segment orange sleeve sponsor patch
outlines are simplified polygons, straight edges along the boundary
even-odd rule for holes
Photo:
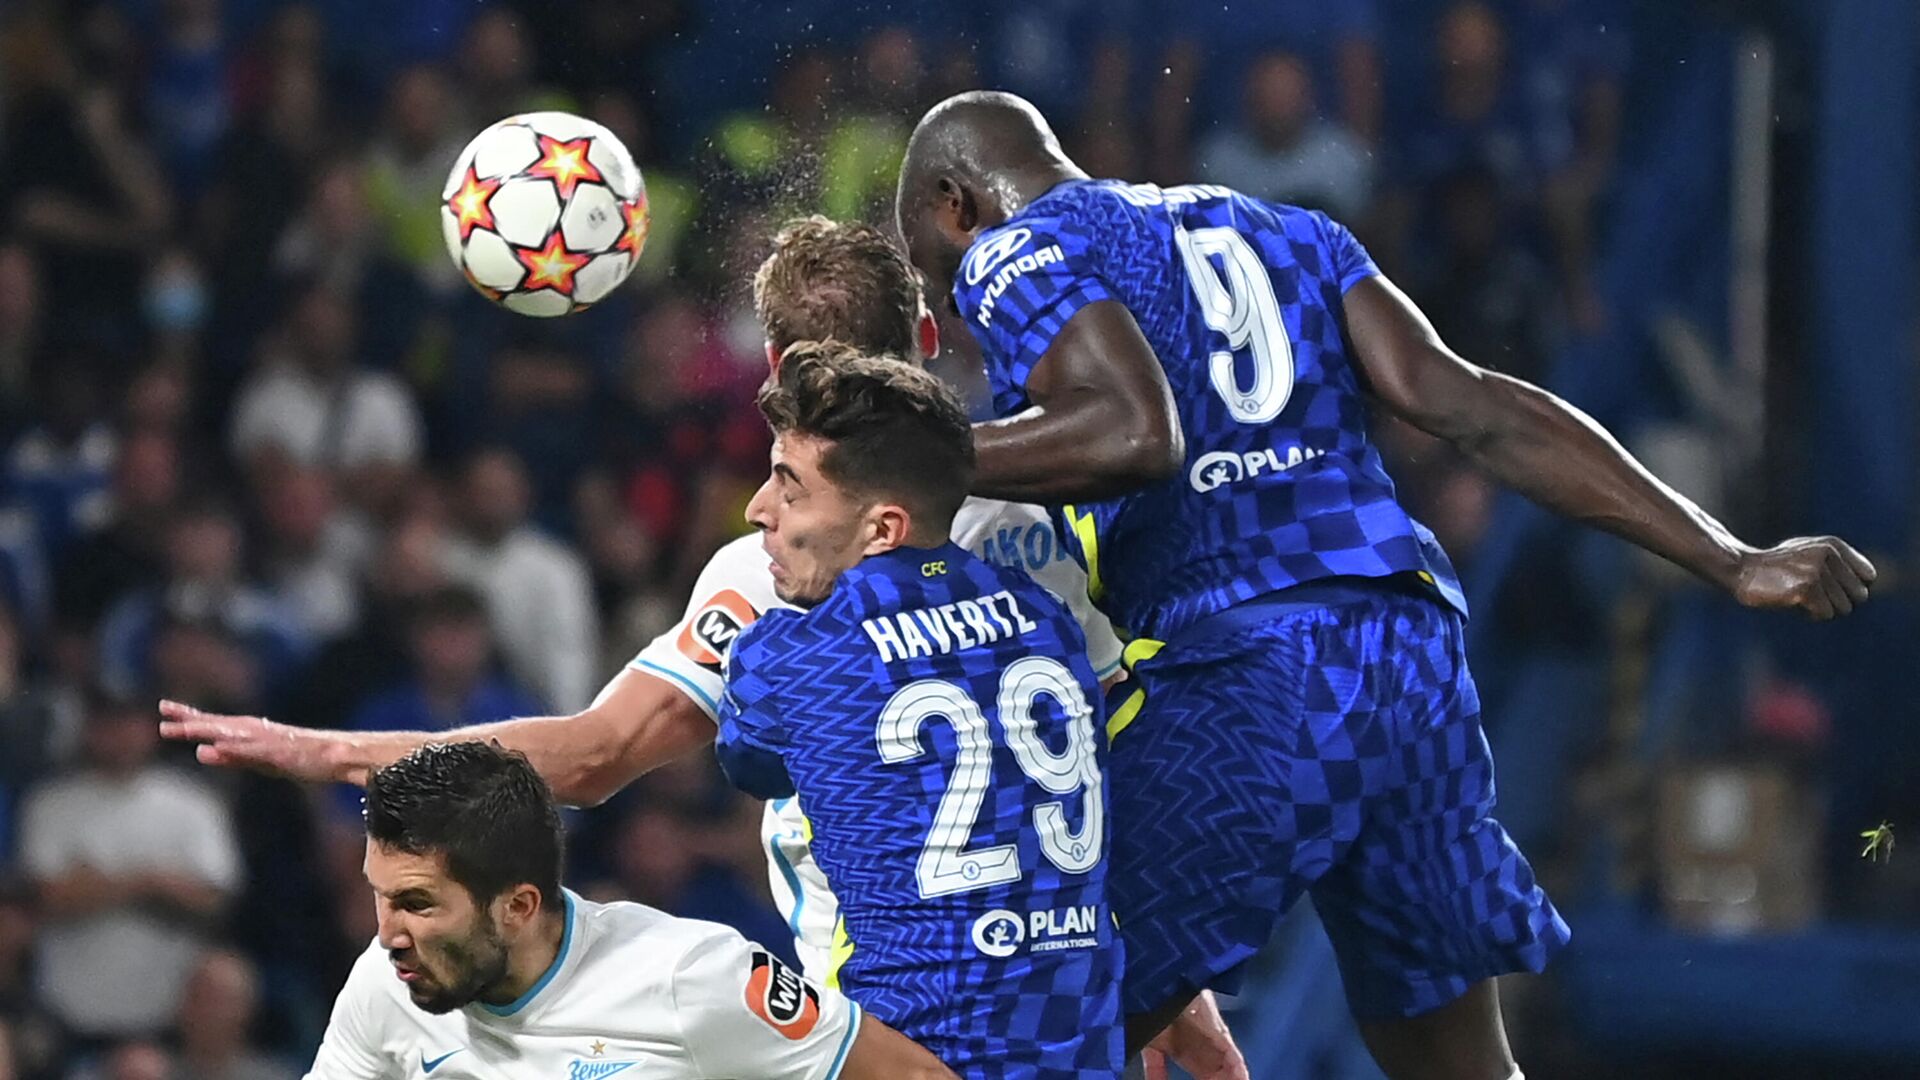
[[[676,642],[678,650],[693,662],[717,672],[723,668],[729,647],[741,632],[757,618],[758,612],[739,592],[726,588],[715,594],[699,607],[685,624]]]
[[[752,954],[751,968],[745,991],[745,1001],[750,1011],[789,1040],[800,1041],[813,1031],[820,1019],[820,1004],[817,990],[800,975],[766,952],[755,950]]]

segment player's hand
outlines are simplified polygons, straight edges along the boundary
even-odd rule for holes
[[[1250,1080],[1247,1066],[1210,992],[1204,992],[1143,1049],[1142,1056],[1146,1080],[1167,1080],[1169,1059],[1198,1080]]]
[[[175,701],[162,701],[158,707],[161,714],[160,733],[164,738],[197,743],[196,757],[202,764],[259,771],[308,782],[323,782],[340,779],[333,764],[332,745],[336,734],[277,723],[264,718],[207,713]]]
[[[1847,543],[1833,536],[1791,539],[1771,548],[1750,552],[1743,557],[1732,593],[1746,607],[1765,609],[1796,609],[1821,622],[1845,615],[1867,599],[1877,572],[1872,563]]]

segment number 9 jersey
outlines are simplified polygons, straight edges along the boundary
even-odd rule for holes
[[[1098,686],[1080,627],[1063,603],[1021,571],[994,566],[952,543],[929,549],[904,548],[868,558],[841,576],[831,596],[809,611],[769,611],[733,643],[720,715],[719,760],[736,784],[763,799],[798,795],[813,821],[812,853],[840,901],[841,921],[826,982],[928,1049],[964,1077],[1064,1080],[1117,1076],[1124,1062],[1119,1007],[1121,952],[1106,896],[1107,798]]]
[[[1128,307],[1167,373],[1185,437],[1187,457],[1180,474],[1122,498],[1063,508],[1064,528],[1088,570],[1090,592],[1124,635],[1165,640],[1193,622],[1246,600],[1320,578],[1418,573],[1462,614],[1466,608],[1454,570],[1430,532],[1403,510],[1367,429],[1360,380],[1345,343],[1340,297],[1354,284],[1378,271],[1349,230],[1318,212],[1264,203],[1219,186],[1160,187],[1091,180],[1062,182],[1001,225],[977,235],[953,283],[958,310],[982,345],[997,415],[1007,416],[1027,409],[1026,382],[1057,334],[1080,308],[1105,299]]]

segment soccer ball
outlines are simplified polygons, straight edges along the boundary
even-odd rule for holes
[[[467,145],[453,167],[444,188],[441,217],[444,239],[456,265],[478,291],[514,313],[549,318],[579,311],[606,296],[627,277],[644,248],[648,227],[648,205],[642,176],[618,138],[600,124],[563,112],[537,112],[508,117],[486,128]]]

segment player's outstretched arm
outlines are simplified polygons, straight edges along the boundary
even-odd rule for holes
[[[523,718],[441,732],[352,732],[302,728],[261,718],[204,713],[183,703],[161,702],[163,737],[197,743],[196,757],[204,764],[262,771],[309,782],[346,782],[364,785],[372,773],[426,743],[465,739],[494,740],[527,756],[564,804],[598,805],[640,775],[713,741],[714,721],[677,687],[647,672],[626,667],[587,709],[571,716]]]
[[[1833,537],[1796,538],[1767,549],[1746,545],[1709,514],[1652,475],[1587,414],[1536,386],[1469,364],[1445,346],[1420,310],[1384,277],[1374,276],[1355,284],[1345,295],[1344,314],[1359,366],[1373,396],[1388,409],[1424,431],[1448,441],[1494,478],[1553,510],[1608,531],[1669,560],[1730,593],[1749,607],[1797,609],[1820,620],[1846,614],[1866,598],[1876,573],[1871,563],[1845,542]]]
[[[1056,336],[1029,376],[1025,390],[1034,407],[1011,417],[974,426],[977,463],[974,494],[1018,502],[1061,503],[1093,500],[1124,494],[1177,473],[1184,459],[1184,439],[1166,374],[1130,312],[1118,301],[1100,300],[1077,311]]]

